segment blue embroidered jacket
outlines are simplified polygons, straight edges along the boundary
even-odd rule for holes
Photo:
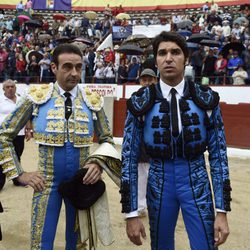
[[[180,98],[179,102],[182,130],[178,138],[174,138],[171,134],[171,112],[169,102],[162,95],[159,84],[144,88],[133,94],[127,103],[128,112],[125,125],[122,155],[123,168],[122,168],[121,191],[122,198],[121,201],[123,207],[122,211],[127,213],[137,209],[137,170],[138,158],[140,154],[141,141],[144,141],[147,154],[152,158],[159,158],[165,160],[173,159],[177,156],[188,160],[190,165],[198,165],[203,167],[199,169],[201,175],[206,168],[203,153],[208,149],[215,201],[215,205],[217,209],[228,211],[230,210],[230,191],[231,191],[226,150],[226,144],[223,123],[219,105],[219,97],[217,93],[206,87],[189,82],[185,83],[184,96]],[[190,173],[193,180],[193,186],[198,185],[195,179],[195,174]]]

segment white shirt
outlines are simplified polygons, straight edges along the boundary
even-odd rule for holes
[[[78,87],[78,85],[75,86],[72,90],[68,91],[63,90],[57,82],[55,84],[59,85],[58,86],[60,95],[64,98],[65,101],[66,99],[66,97],[64,95],[65,92],[69,92],[71,95],[71,97],[70,97],[72,101],[72,103],[73,103],[77,95]],[[72,109],[74,106],[73,104]]]
[[[16,109],[17,105],[21,98],[20,96],[16,95],[16,103],[10,99],[8,98],[4,95],[3,94],[0,98],[0,125],[4,121],[6,117]],[[23,128],[19,131],[18,135],[21,136],[25,135],[25,129]]]
[[[160,78],[160,85],[163,97],[169,101],[170,103],[171,99],[171,94],[170,92],[172,88],[175,88],[176,92],[177,90],[176,96],[177,102],[178,104],[179,100],[183,95],[185,84],[185,82],[184,77],[183,79],[179,84],[174,87],[170,86],[167,84],[165,84]],[[181,120],[180,111],[179,105],[177,105],[178,118],[178,122],[179,132],[181,132],[182,128]]]

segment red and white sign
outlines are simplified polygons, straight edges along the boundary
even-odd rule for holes
[[[82,87],[87,87],[92,92],[96,92],[100,95],[104,97],[116,97],[117,95],[117,84],[83,84]]]

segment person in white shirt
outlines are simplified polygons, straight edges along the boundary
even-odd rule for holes
[[[6,117],[13,111],[14,111],[17,105],[21,98],[21,96],[16,93],[16,85],[14,81],[10,79],[3,81],[3,88],[4,94],[0,99],[0,124],[2,124]],[[25,136],[28,141],[32,136],[32,132],[31,127],[28,123],[25,128],[24,126],[13,140],[13,143],[15,151],[16,152],[18,161],[21,161],[21,157],[24,149],[24,144]],[[0,167],[0,190],[3,188],[5,181],[6,178],[1,166]],[[19,186],[21,185],[18,180],[15,178],[12,180],[14,185]]]
[[[214,250],[221,244],[225,242],[229,234],[229,230],[226,211],[230,211],[230,193],[231,189],[229,175],[224,128],[219,103],[219,94],[198,84],[184,80],[184,71],[189,54],[185,38],[174,32],[167,32],[163,31],[153,40],[153,49],[155,60],[160,76],[159,83],[141,89],[133,94],[127,102],[127,116],[125,124],[122,151],[122,159],[121,195],[122,211],[126,217],[126,230],[129,238],[135,245],[142,245],[142,238],[146,238],[145,228],[141,220],[138,216],[138,159],[140,155],[141,143],[144,143],[150,163],[147,188],[147,202],[150,228],[151,250],[159,250],[174,249],[174,233],[179,212],[181,210],[187,232],[189,237],[191,249]],[[204,156],[206,149],[209,154],[210,171],[213,188],[213,196],[212,193]]]
[[[218,4],[214,2],[214,0],[211,1],[210,12],[215,11],[217,14],[219,9],[219,8]]]
[[[222,23],[222,33],[225,38],[230,36],[231,34],[231,28],[229,24],[229,21],[227,20],[223,20]]]

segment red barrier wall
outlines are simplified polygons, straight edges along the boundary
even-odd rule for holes
[[[236,105],[231,104],[221,103],[221,108],[224,122],[226,137],[227,144],[234,147],[246,148],[250,148],[250,104],[245,103],[241,103]]]

